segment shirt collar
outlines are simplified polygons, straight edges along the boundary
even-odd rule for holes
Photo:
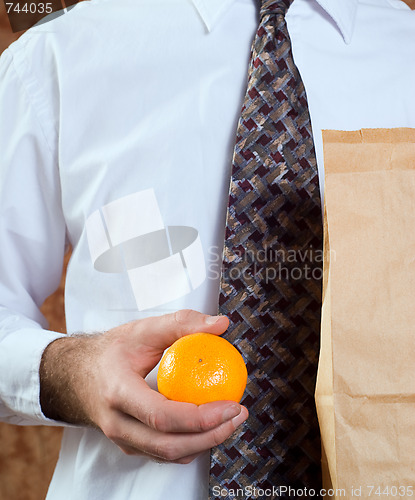
[[[336,24],[342,35],[345,43],[350,44],[354,29],[358,0],[317,0],[318,4],[323,8]],[[228,9],[236,0],[191,0],[202,19],[208,31],[212,31],[216,23],[225,13]]]
[[[354,29],[358,4],[358,0],[316,0],[319,4],[333,20],[336,24],[341,33],[346,44],[350,44]]]
[[[236,0],[191,0],[197,10],[203,21],[206,27],[209,32],[213,29],[215,24],[226,11]]]

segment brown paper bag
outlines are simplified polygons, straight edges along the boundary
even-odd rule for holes
[[[331,497],[344,499],[365,498],[415,498],[415,129],[367,129],[353,132],[323,131],[325,167],[325,249],[321,352],[316,391],[316,401],[322,436],[325,488],[333,488]]]

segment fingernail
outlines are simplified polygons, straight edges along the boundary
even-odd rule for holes
[[[246,421],[249,415],[250,414],[246,411],[240,411],[240,413],[232,419],[232,422],[235,427],[235,428],[242,424],[245,420]]]
[[[218,315],[219,316],[208,316],[205,321],[206,321],[207,324],[212,325],[216,323],[222,316]]]
[[[233,405],[231,406],[226,408],[222,414],[223,422],[225,422],[233,418],[238,416],[241,412],[241,406],[239,405]]]

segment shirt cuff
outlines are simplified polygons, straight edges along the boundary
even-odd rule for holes
[[[11,424],[22,425],[46,425],[63,426],[67,424],[49,419],[43,415],[40,404],[40,390],[39,369],[42,355],[48,344],[57,339],[66,335],[38,328],[22,328],[8,335],[1,341],[0,354],[0,420]]]

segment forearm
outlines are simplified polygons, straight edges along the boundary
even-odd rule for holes
[[[77,335],[58,339],[47,346],[42,356],[39,372],[40,382],[40,402],[42,410],[45,416],[51,419],[73,424],[94,426],[89,416],[87,401],[88,387],[94,374],[91,365],[92,354],[97,350],[97,335]]]

